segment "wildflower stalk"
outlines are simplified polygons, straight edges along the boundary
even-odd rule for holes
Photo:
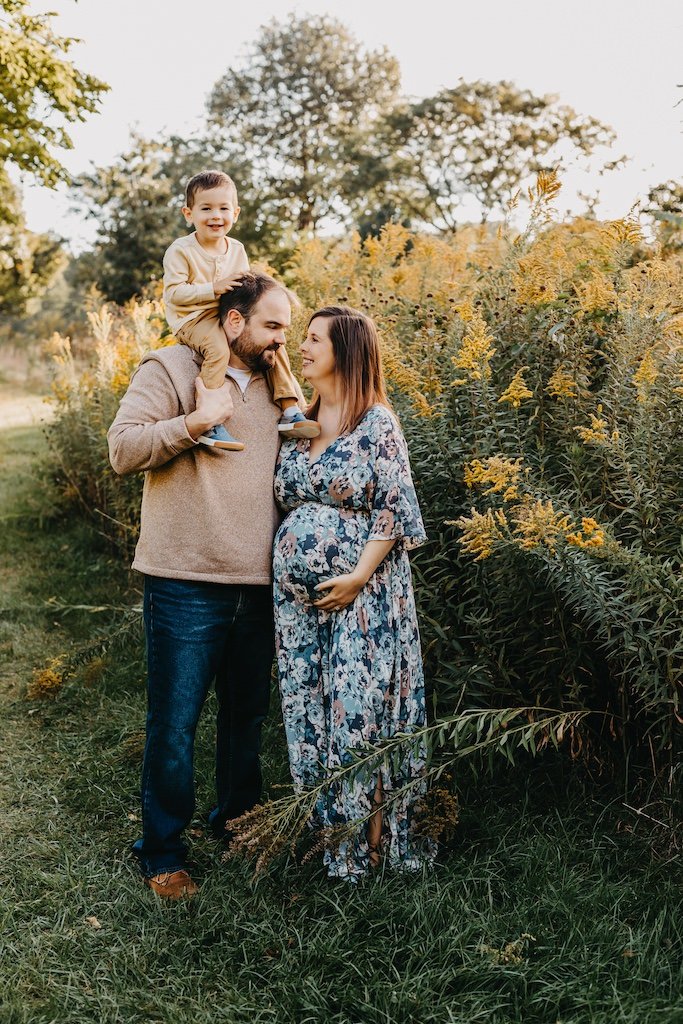
[[[259,806],[230,822],[230,830],[234,837],[230,847],[230,855],[244,854],[255,858],[257,874],[284,851],[294,852],[299,841],[308,829],[317,804],[332,788],[349,785],[358,780],[366,780],[374,791],[374,776],[382,767],[390,774],[393,766],[421,752],[426,745],[431,754],[451,746],[447,755],[430,764],[425,771],[399,787],[384,791],[383,806],[385,810],[408,797],[424,790],[430,783],[439,779],[458,761],[464,758],[489,752],[497,753],[512,761],[515,751],[523,750],[534,757],[550,744],[556,748],[591,712],[587,710],[562,711],[538,707],[516,707],[495,710],[469,709],[447,717],[409,733],[400,733],[368,749],[360,748],[349,763],[322,775],[317,785],[288,794]],[[372,807],[366,815],[322,832],[319,842],[337,843],[354,836],[373,814]]]

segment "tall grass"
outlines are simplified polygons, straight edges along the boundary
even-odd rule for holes
[[[87,645],[109,606],[138,600],[125,592],[125,573],[117,562],[92,546],[90,532],[77,517],[36,525],[31,464],[39,439],[35,430],[0,436],[5,472],[0,480],[0,510],[5,526],[0,538],[5,584],[0,637],[0,671],[6,684],[0,690],[0,847],[0,1019],[3,1024],[142,1024],[384,1024],[543,1024],[560,1020],[565,1024],[679,1024],[682,1008],[680,891],[672,863],[652,857],[633,816],[590,796],[560,764],[479,789],[475,798],[463,784],[463,809],[456,836],[431,873],[405,878],[381,874],[357,891],[327,881],[314,861],[299,867],[292,860],[256,881],[244,861],[222,861],[222,850],[206,834],[204,816],[213,794],[213,699],[201,724],[197,744],[198,813],[191,830],[193,873],[203,888],[192,903],[165,906],[142,886],[128,851],[139,832],[139,778],[145,705],[143,644],[138,633],[65,681],[56,700],[25,702],[23,694],[34,664]],[[264,742],[266,785],[273,795],[287,774],[281,721],[274,708]]]

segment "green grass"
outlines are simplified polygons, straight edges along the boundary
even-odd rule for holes
[[[0,619],[0,798],[0,1023],[5,1024],[148,1024],[319,1024],[523,1022],[527,1024],[681,1024],[683,1017],[681,869],[621,826],[618,801],[599,800],[573,774],[539,766],[525,779],[463,787],[463,812],[454,843],[432,872],[419,877],[380,876],[356,891],[325,879],[318,864],[282,864],[256,882],[243,862],[224,862],[197,819],[192,846],[201,893],[193,902],[165,906],[142,886],[127,852],[139,829],[137,796],[144,703],[144,659],[139,625],[99,663],[76,670],[55,702],[27,702],[24,689],[34,669],[60,653],[72,653],[112,629],[117,611],[68,610],[72,606],[121,608],[138,601],[137,584],[80,524],[42,516],[47,502],[35,479],[34,453],[43,446],[38,430],[0,432],[0,558],[3,592]],[[281,725],[275,708],[264,740],[268,785],[287,779]],[[211,804],[211,707],[198,740],[198,810]],[[494,951],[529,932],[519,962],[498,963]]]

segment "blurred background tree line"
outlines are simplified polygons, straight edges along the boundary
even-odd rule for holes
[[[205,129],[193,138],[132,136],[129,150],[112,163],[71,180],[54,152],[71,147],[67,126],[94,112],[107,85],[79,72],[67,58],[72,41],[55,35],[49,15],[29,15],[26,0],[0,0],[0,62],[2,66],[0,129],[0,310],[5,338],[45,336],[57,328],[78,333],[78,323],[84,324],[88,293],[119,303],[146,293],[160,275],[162,254],[171,239],[186,230],[180,211],[185,180],[200,168],[215,165],[228,170],[238,184],[242,209],[238,233],[252,255],[283,269],[299,242],[320,233],[341,235],[357,230],[362,239],[377,234],[387,222],[450,236],[457,230],[465,201],[470,219],[498,218],[525,179],[542,169],[600,158],[600,173],[621,162],[605,159],[615,133],[593,117],[580,115],[551,96],[538,96],[509,82],[462,81],[428,98],[409,99],[402,94],[399,62],[386,50],[367,51],[343,24],[327,16],[301,17],[267,24],[239,66],[229,68],[213,88],[207,103]],[[76,208],[96,223],[96,241],[91,249],[73,257],[62,238],[27,231],[18,192],[7,172],[12,167],[49,185],[68,181]],[[670,181],[652,190],[650,204],[666,244],[680,245],[683,192],[680,184]]]

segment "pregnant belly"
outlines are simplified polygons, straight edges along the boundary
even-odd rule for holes
[[[273,569],[275,582],[285,596],[307,603],[321,596],[313,590],[318,583],[350,571],[354,568],[366,543],[369,532],[369,517],[365,514],[318,503],[307,503],[291,511],[281,525],[275,537]]]

